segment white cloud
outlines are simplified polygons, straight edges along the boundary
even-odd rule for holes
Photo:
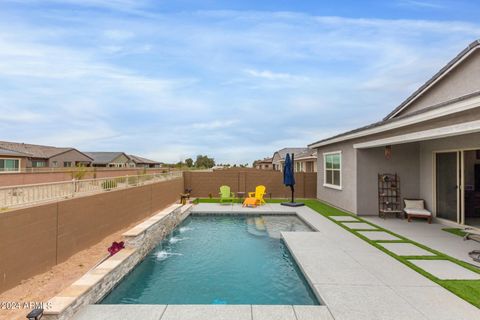
[[[59,10],[21,15],[6,11],[0,12],[0,135],[3,140],[18,140],[49,144],[70,145],[89,150],[122,150],[164,161],[176,162],[200,154],[209,154],[221,162],[243,163],[272,154],[274,150],[286,146],[302,145],[380,119],[413,90],[480,34],[479,24],[445,21],[361,19],[313,16],[298,13],[244,12],[231,11],[163,13],[142,9],[149,3],[124,0],[110,2],[69,0],[77,6],[104,8],[97,11],[80,9],[74,17]],[[127,15],[112,14],[110,10],[130,10]]]
[[[447,7],[437,1],[428,1],[408,0],[401,0],[397,2],[399,6],[403,6],[410,7],[418,8],[439,9],[444,9]]]
[[[230,127],[237,123],[239,121],[231,120],[225,120],[223,121],[219,120],[215,120],[215,121],[200,123],[194,123],[190,126],[193,128],[198,129],[210,130],[226,128]]]
[[[260,70],[248,69],[244,71],[249,75],[253,77],[261,78],[269,80],[293,80],[302,79],[306,80],[306,78],[297,76],[287,73],[282,73],[274,72],[267,70]]]

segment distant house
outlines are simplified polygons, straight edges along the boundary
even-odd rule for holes
[[[28,155],[26,154],[1,148],[0,149],[0,173],[11,172],[18,172],[22,171],[26,168]]]
[[[426,208],[431,211],[436,219],[451,225],[468,225],[480,228],[480,39],[467,47],[423,85],[413,93],[381,121],[310,144],[310,148],[318,151],[318,170],[317,197],[335,206],[359,215],[377,215],[381,206],[403,205],[403,199],[424,199]],[[399,192],[386,194],[392,199],[379,204],[386,193],[379,194],[378,185],[387,178],[386,173],[399,175]]]
[[[130,167],[131,160],[129,156],[123,152],[84,152],[93,159],[92,164],[93,167],[110,167],[123,168]]]
[[[74,148],[64,147],[66,148],[61,148],[49,146],[21,143],[2,141],[0,141],[0,147],[3,151],[2,152],[3,165],[12,166],[20,168],[38,168],[49,167],[53,168],[60,167],[73,167],[80,164],[88,166],[92,163],[92,158]],[[5,161],[8,152],[15,153],[14,156],[17,157],[18,161]]]
[[[317,151],[315,150],[310,149],[303,153],[295,154],[294,160],[295,164],[294,172],[317,172]]]
[[[282,171],[283,171],[283,166],[287,153],[292,154],[293,153],[295,157],[295,161],[297,161],[297,157],[300,156],[304,157],[308,157],[310,152],[309,148],[304,147],[298,148],[300,147],[297,147],[293,148],[284,148],[275,152],[272,158],[272,160],[273,170]],[[316,165],[316,160],[312,158],[312,160]],[[305,162],[307,161],[307,158],[304,158]],[[297,167],[295,167],[296,171]],[[298,171],[302,171],[304,170],[300,170]]]
[[[149,168],[158,168],[162,166],[162,163],[160,162],[141,157],[133,155],[127,155],[130,159],[130,166],[134,167]]]
[[[263,170],[273,170],[273,167],[272,158],[265,158],[262,160],[257,160],[253,163],[253,167],[256,169]]]

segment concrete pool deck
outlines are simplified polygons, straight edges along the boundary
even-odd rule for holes
[[[480,244],[472,240],[464,241],[462,237],[458,236],[442,230],[442,229],[449,227],[435,221],[430,224],[426,223],[424,219],[417,219],[410,222],[398,219],[385,219],[377,217],[370,216],[362,218],[377,225],[417,242],[455,258],[480,267],[480,262],[473,261],[467,253],[474,250],[480,250]]]
[[[343,320],[406,319],[410,320],[423,319],[441,320],[480,319],[480,310],[381,251],[307,207],[290,208],[275,204],[269,204],[256,208],[244,208],[238,205],[200,204],[192,208],[192,213],[230,214],[291,214],[295,213],[318,232],[282,232],[286,244],[323,306],[282,306],[234,305],[157,305],[153,306],[123,305],[88,305],[75,316],[74,320],[99,319],[130,319],[185,320],[190,319],[201,320],[205,319],[222,320],[248,319],[252,320],[291,320],[328,319]],[[151,315],[139,317],[143,313]]]

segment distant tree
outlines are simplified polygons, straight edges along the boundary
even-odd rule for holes
[[[177,164],[176,162],[175,167],[180,168],[184,167],[186,165],[181,161],[177,162]]]
[[[213,158],[210,158],[206,155],[198,155],[195,162],[195,167],[198,168],[211,168],[215,166],[215,162]]]
[[[82,164],[77,164],[75,168],[71,172],[72,179],[78,180],[82,180],[85,176],[87,172],[87,168]],[[96,172],[95,173],[96,175]]]
[[[188,157],[185,161],[185,163],[187,166],[188,167],[193,167],[194,163],[193,159],[189,158]]]

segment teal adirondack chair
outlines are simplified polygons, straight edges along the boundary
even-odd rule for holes
[[[220,203],[229,202],[233,203],[235,199],[235,196],[233,192],[231,192],[231,190],[229,186],[224,185],[220,187]]]

